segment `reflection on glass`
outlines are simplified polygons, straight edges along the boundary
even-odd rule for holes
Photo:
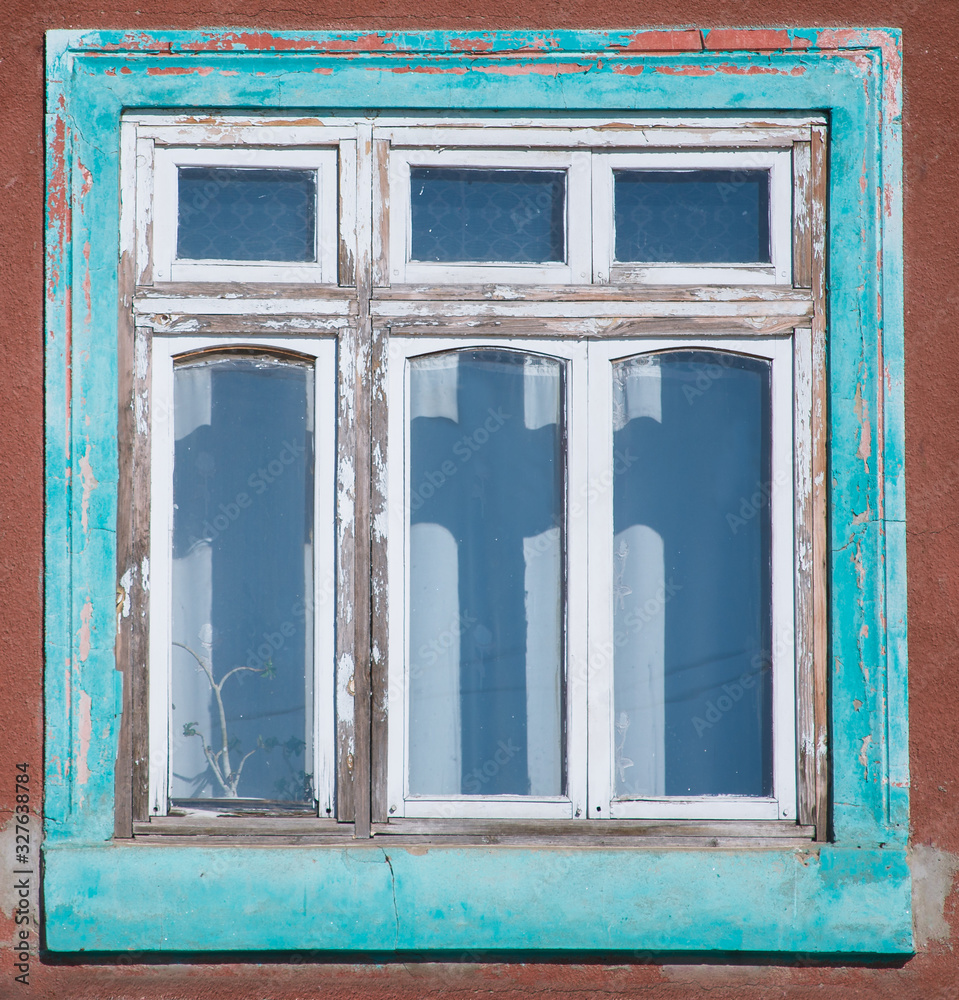
[[[565,172],[542,170],[415,168],[411,168],[411,207],[412,217],[411,260],[441,262],[560,262],[565,260]]]
[[[615,202],[615,260],[626,262],[729,263],[770,263],[769,212],[769,172],[765,170],[615,170],[614,174]]]
[[[563,456],[562,365],[557,361],[493,348],[446,353],[412,360],[410,379],[410,478],[408,484],[410,519],[409,782],[412,795],[561,795],[563,790],[562,671]]]
[[[175,430],[172,606],[172,792],[173,800],[252,799],[292,803],[312,803],[312,721],[313,626],[309,595],[312,591],[313,451],[313,370],[308,364],[240,353],[191,358],[176,365],[174,386]]]
[[[771,795],[772,789],[770,474],[770,362],[716,351],[679,350],[629,359],[613,364],[614,492],[614,691],[615,790],[618,796]]]
[[[210,260],[308,262],[316,260],[315,236],[316,224],[316,171],[303,169],[180,167],[178,171],[178,206],[177,257],[182,260]]]

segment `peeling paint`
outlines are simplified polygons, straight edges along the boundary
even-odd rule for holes
[[[92,602],[88,599],[81,610],[81,626],[78,632],[79,643],[78,646],[78,657],[81,662],[85,662],[89,655],[91,647],[91,624],[93,612]]]
[[[82,786],[87,785],[91,773],[88,766],[88,758],[92,735],[91,696],[85,691],[80,689],[78,701],[78,752],[76,766],[77,785]]]
[[[864,777],[868,777],[868,749],[871,744],[873,739],[871,735],[866,735],[862,740],[859,754],[857,758],[864,770]]]
[[[81,507],[81,520],[82,530],[85,535],[88,531],[88,516],[89,502],[92,491],[100,485],[93,472],[90,460],[92,446],[88,440],[85,454],[79,459],[79,473],[82,492]]]

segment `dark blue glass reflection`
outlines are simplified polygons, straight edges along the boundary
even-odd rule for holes
[[[615,198],[615,259],[624,262],[730,263],[770,263],[769,210],[769,172],[764,170],[615,170],[614,174]]]
[[[542,170],[415,168],[411,168],[411,199],[412,221],[411,259],[415,261],[450,262],[562,262],[565,258],[565,172]]]
[[[716,351],[677,351],[619,362],[614,368],[624,402],[615,418],[614,513],[615,555],[623,586],[617,596],[616,714],[621,765],[617,794],[766,796],[772,794],[770,424],[770,362]],[[655,741],[630,722],[652,718],[660,734]],[[643,755],[663,754],[665,769],[646,768]],[[655,690],[665,703],[649,713],[648,691]],[[628,560],[638,557],[643,564],[630,566]]]
[[[175,425],[172,611],[172,798],[176,799],[262,799],[292,803],[312,801],[312,612],[312,531],[313,513],[312,366],[260,356],[225,355],[178,364],[174,384]]]
[[[410,455],[411,567],[410,790],[421,794],[562,794],[562,550],[563,542],[562,367],[559,362],[496,349],[462,351],[439,357],[448,367],[419,373],[414,362]]]
[[[312,170],[202,167],[179,167],[177,257],[182,260],[206,260],[312,262],[316,260],[315,236],[316,224],[316,172]]]

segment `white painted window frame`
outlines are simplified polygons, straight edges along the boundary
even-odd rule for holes
[[[152,342],[151,425],[150,612],[150,682],[149,689],[150,807],[152,816],[167,816],[169,808],[170,771],[172,766],[171,693],[172,565],[174,430],[174,367],[176,358],[209,347],[226,353],[233,349],[289,351],[313,359],[314,387],[314,502],[313,565],[313,674],[314,786],[321,817],[333,810],[335,779],[334,671],[330,668],[335,658],[335,589],[333,585],[336,458],[336,342],[331,338],[259,336],[167,336],[154,334]],[[198,800],[197,808],[186,811],[204,815],[210,814]]]
[[[797,570],[793,510],[797,481],[794,458],[800,447],[808,447],[808,421],[793,423],[793,372],[798,341],[794,337],[678,336],[614,340],[451,338],[394,335],[390,340],[387,385],[389,401],[388,504],[388,576],[392,608],[389,653],[390,718],[388,756],[388,794],[390,818],[501,819],[587,818],[594,819],[796,820],[797,813],[795,582]],[[613,488],[612,361],[672,350],[713,350],[771,361],[771,476],[769,503],[772,524],[773,790],[772,796],[622,797],[614,796],[613,693]],[[566,431],[566,574],[564,675],[567,707],[565,755],[569,797],[549,799],[526,796],[412,796],[408,789],[409,531],[409,359],[439,352],[482,347],[525,351],[567,361]]]
[[[153,281],[158,282],[257,282],[334,284],[337,279],[338,224],[337,219],[337,148],[264,148],[209,146],[168,146],[156,148],[152,174],[153,191],[142,191],[142,197],[153,205]],[[182,166],[201,166],[217,168],[276,168],[314,171],[316,180],[315,262],[199,260],[183,260],[176,256],[178,208],[178,169]],[[150,184],[150,174],[145,171],[141,173],[142,184]]]
[[[694,284],[744,285],[755,284],[791,284],[792,277],[792,165],[789,151],[762,149],[723,151],[703,149],[699,151],[601,152],[593,155],[593,238],[594,280],[598,283],[638,283],[658,285]],[[711,169],[734,170],[765,170],[770,174],[769,205],[770,263],[708,264],[687,264],[666,262],[646,263],[619,262],[615,257],[615,221],[614,170],[634,170],[681,171]]]
[[[795,596],[796,550],[793,513],[796,484],[793,418],[794,337],[669,336],[620,341],[592,341],[589,346],[590,388],[589,482],[605,484],[613,482],[612,361],[677,350],[723,351],[771,361],[771,478],[769,504],[772,529],[772,574],[773,794],[770,798],[746,796],[646,797],[618,797],[614,795],[613,766],[613,655],[608,651],[615,650],[613,619],[613,489],[597,490],[591,508],[589,531],[589,815],[591,819],[738,819],[795,820],[797,811]]]
[[[389,585],[391,600],[391,624],[388,655],[391,714],[388,735],[388,796],[390,817],[504,819],[516,818],[571,819],[586,814],[586,725],[585,700],[566,696],[565,745],[566,795],[551,797],[496,795],[424,796],[410,794],[408,786],[409,559],[410,501],[406,471],[409,467],[409,361],[413,358],[450,351],[486,348],[517,351],[563,361],[565,369],[565,397],[566,493],[571,482],[580,480],[586,472],[586,424],[577,418],[586,396],[586,344],[569,339],[540,340],[468,337],[442,338],[394,335],[389,342],[387,382],[389,399],[387,496]],[[566,498],[564,608],[582,606],[586,598],[585,532],[571,517]],[[577,622],[565,612],[565,660],[580,660],[586,652],[585,622]],[[563,683],[569,689],[569,680],[564,663]]]
[[[589,283],[592,271],[590,252],[590,155],[588,151],[565,149],[487,149],[469,148],[437,150],[433,148],[404,148],[395,146],[390,149],[389,192],[390,215],[389,226],[390,279],[392,284],[417,283],[427,284],[501,282],[514,284],[556,284]],[[483,168],[525,170],[560,170],[566,172],[565,239],[566,261],[555,263],[466,262],[460,263],[411,261],[411,167]]]

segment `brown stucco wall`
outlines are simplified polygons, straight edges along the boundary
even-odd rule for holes
[[[959,998],[959,896],[952,887],[959,865],[959,338],[954,325],[959,293],[959,85],[959,33],[954,0],[737,0],[599,0],[579,7],[549,0],[452,2],[445,0],[236,1],[230,12],[212,0],[80,2],[12,0],[0,14],[0,306],[3,367],[0,431],[0,744],[0,829],[10,824],[16,762],[27,761],[37,779],[42,772],[42,708],[43,324],[43,32],[49,28],[248,26],[277,29],[400,28],[609,27],[675,25],[893,25],[904,31],[905,115],[906,420],[907,436],[912,813],[918,955],[900,967],[653,964],[339,964],[55,964],[34,958],[28,987],[13,981],[9,840],[0,867],[0,997],[115,998],[341,997],[524,996],[535,993],[561,998],[597,993],[678,1000],[694,997],[735,998]]]

